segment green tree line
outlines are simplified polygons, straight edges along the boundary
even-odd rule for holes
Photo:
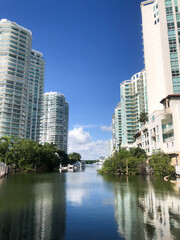
[[[145,171],[146,163],[147,156],[144,150],[139,148],[131,148],[129,151],[123,148],[118,151],[120,152],[115,152],[113,156],[108,158],[104,163],[102,168],[99,171],[99,173],[106,174],[138,174],[144,171]]]
[[[68,165],[66,164],[71,163],[71,159],[69,159],[68,155],[66,152],[59,150],[52,142],[51,144],[47,143],[43,144],[43,145],[32,140],[24,139],[14,138],[10,136],[5,136],[0,138],[0,161],[12,166],[13,166],[14,170],[23,172],[36,171],[51,171],[55,169],[59,168],[60,163],[63,165]]]
[[[147,157],[146,153],[143,149],[139,148],[131,148],[129,151],[123,148],[118,151],[120,152],[115,152],[113,156],[109,157],[104,163],[102,168],[99,171],[99,173],[104,174],[134,174],[132,175],[141,174],[146,174],[147,161]],[[161,151],[157,151],[152,154],[148,165],[151,169],[155,176],[160,176],[173,175],[174,173],[174,168],[171,164],[171,160],[169,156]]]

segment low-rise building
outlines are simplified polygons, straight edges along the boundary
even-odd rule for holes
[[[148,155],[150,155],[154,152],[152,151],[161,150],[172,157],[172,164],[176,165],[180,164],[180,126],[180,94],[172,94],[162,99],[160,103],[163,104],[163,110],[155,111],[149,116],[149,122],[142,126],[140,131],[135,136],[135,142],[134,147],[141,147],[145,150]]]

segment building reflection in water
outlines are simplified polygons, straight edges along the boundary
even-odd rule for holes
[[[16,240],[27,239],[31,240],[33,239],[40,240],[63,239],[65,230],[65,175],[55,174],[44,174],[40,175],[12,176],[5,183],[1,185],[0,194],[0,240]]]
[[[122,180],[114,182],[115,204],[115,218],[118,225],[118,232],[124,237],[128,240],[135,239],[179,239],[180,233],[180,196],[179,189],[176,185],[162,181],[151,181],[150,178],[132,177],[123,177]]]

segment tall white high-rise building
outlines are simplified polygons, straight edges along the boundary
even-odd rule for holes
[[[40,140],[42,144],[46,143],[52,143],[54,144],[60,149],[67,152],[68,127],[69,111],[69,106],[65,99],[65,97],[63,94],[56,92],[46,92],[48,93],[44,93],[43,108],[42,126],[41,129],[41,140]]]
[[[0,136],[8,135],[12,135],[16,137],[25,138],[26,128],[27,97],[28,93],[27,88],[28,82],[28,78],[30,63],[31,48],[32,34],[29,30],[17,24],[12,22],[5,19],[0,20],[0,100],[1,108],[0,115]]]
[[[43,58],[43,54],[42,53],[35,50],[31,50],[30,66],[29,70],[28,81],[28,86],[27,107],[27,116],[26,121],[27,119],[26,130],[26,137],[27,139],[31,139],[36,141],[39,142],[40,136],[40,126],[42,114],[43,95],[44,89],[44,74],[45,62]]]
[[[16,137],[32,139],[38,141],[39,139],[40,116],[40,112],[42,101],[42,96],[44,77],[44,61],[42,58],[42,54],[31,49],[32,35],[31,31],[17,24],[6,19],[2,19],[0,22],[0,136],[11,135]]]
[[[179,73],[180,65],[180,0],[150,0],[141,2],[143,36],[144,52],[145,65],[147,82],[147,88],[149,115],[155,110],[161,110],[164,108],[160,102],[163,98],[170,94],[175,94],[180,93],[180,71]]]
[[[136,143],[144,148],[150,156],[154,150],[161,149],[172,157],[176,157],[173,163],[178,165],[178,161],[180,162],[180,86],[180,8],[180,0],[148,0],[141,3],[144,51],[145,67],[146,71],[147,87],[148,104],[149,120],[147,124],[143,126],[139,135],[137,135]]]
[[[123,81],[120,85],[120,102],[115,109],[112,119],[113,134],[112,139],[113,148],[112,151],[118,151],[120,147],[126,148],[128,149],[134,146],[134,141],[135,141],[134,137],[136,133],[140,130],[141,124],[139,120],[141,113],[148,113],[147,87],[146,82],[146,74],[145,70],[141,70],[143,71],[137,73],[132,76],[130,80]]]
[[[142,71],[137,73],[132,76],[130,80],[127,80],[121,83],[120,87],[121,97],[121,118],[122,138],[122,142],[121,146],[127,148],[133,147],[134,140],[134,136],[140,129],[141,125],[139,121],[141,111],[142,112],[147,112],[147,102],[146,81],[146,73],[143,69]]]
[[[121,119],[121,103],[118,103],[117,107],[114,110],[114,112],[112,118],[112,129],[113,133],[112,144],[113,145],[112,148],[113,153],[114,151],[118,151],[121,145],[122,140],[122,136]]]

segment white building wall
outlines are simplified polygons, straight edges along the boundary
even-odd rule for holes
[[[143,36],[144,50],[144,55],[146,71],[147,83],[148,106],[149,114],[150,114],[155,110],[162,110],[162,106],[160,103],[161,99],[168,95],[168,93],[173,93],[172,81],[170,61],[169,48],[167,29],[166,13],[165,12],[164,1],[160,0],[158,1],[145,1],[141,3],[142,19]],[[155,12],[153,8],[153,7],[155,7]]]
[[[176,99],[172,99],[170,102],[170,107],[172,114],[173,123],[174,131],[174,147],[175,151],[180,153],[180,100]]]
[[[149,143],[150,155],[155,151],[159,149],[162,149],[163,145],[162,129],[162,125],[161,121],[164,115],[163,114],[163,109],[162,111],[158,110],[160,111],[155,111],[150,115],[149,120],[148,128],[149,136]]]

